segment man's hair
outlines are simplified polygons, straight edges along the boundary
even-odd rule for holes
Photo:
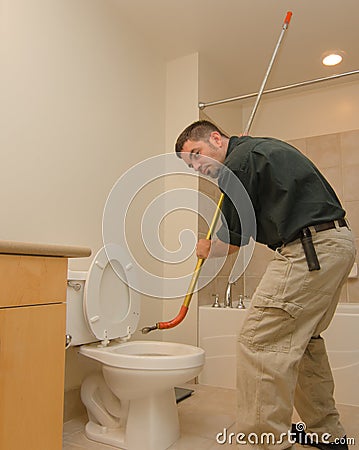
[[[184,145],[187,140],[198,141],[202,141],[207,142],[212,132],[218,132],[222,136],[228,138],[228,136],[223,132],[214,124],[206,120],[200,120],[193,123],[184,129],[177,139],[175,146],[175,150],[178,157],[181,158],[181,153]]]

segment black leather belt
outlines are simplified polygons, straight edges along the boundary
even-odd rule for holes
[[[299,232],[299,238],[300,238],[305,255],[308,266],[308,271],[320,270],[320,266],[314,245],[312,239],[311,228],[318,232],[336,228],[337,226],[342,227],[348,226],[345,219],[338,219],[338,220],[305,227]]]
[[[332,221],[310,226],[316,230],[316,232],[325,231],[331,229],[336,228],[336,221],[340,228],[341,227],[347,227],[348,225],[345,219],[343,218],[342,218],[335,221]]]
[[[316,232],[326,231],[327,230],[331,229],[336,228],[336,221],[340,228],[341,227],[348,227],[348,225],[345,219],[341,218],[334,221],[312,225],[305,227],[296,234],[290,241],[291,242],[302,237],[303,231],[309,228],[314,228]]]

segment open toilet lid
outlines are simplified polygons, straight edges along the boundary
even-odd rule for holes
[[[84,301],[84,312],[89,328],[98,340],[108,340],[123,337],[133,334],[136,329],[139,320],[140,308],[140,302],[138,293],[128,287],[136,285],[135,280],[136,275],[132,264],[121,247],[115,244],[107,244],[105,247],[101,248],[94,258],[89,270],[85,284]]]

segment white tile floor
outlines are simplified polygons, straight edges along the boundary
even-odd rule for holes
[[[179,403],[178,407],[181,430],[181,438],[168,449],[170,450],[197,450],[236,449],[236,444],[218,444],[215,438],[217,433],[222,432],[224,427],[230,432],[236,432],[235,427],[236,391],[232,389],[225,389],[195,384],[183,386],[195,390],[192,396]],[[107,445],[101,444],[88,440],[84,434],[84,427],[88,417],[79,417],[64,424],[63,450],[110,450],[115,448]],[[348,437],[354,438],[356,443],[351,449],[359,449],[359,408],[343,405],[338,405],[341,415],[343,424],[346,429]]]

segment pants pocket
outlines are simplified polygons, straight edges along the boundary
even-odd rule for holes
[[[302,310],[301,307],[291,302],[284,302],[280,300],[260,296],[256,296],[253,300],[246,319],[238,339],[241,342],[258,351],[277,352],[287,353],[290,351],[292,339],[296,324],[296,319]]]
[[[288,277],[290,273],[292,268],[292,264],[290,260],[286,258],[277,250],[274,254],[273,258],[267,267],[266,271],[263,276],[257,288],[257,292],[259,296],[263,297],[267,297],[274,298],[282,295],[285,289]]]

